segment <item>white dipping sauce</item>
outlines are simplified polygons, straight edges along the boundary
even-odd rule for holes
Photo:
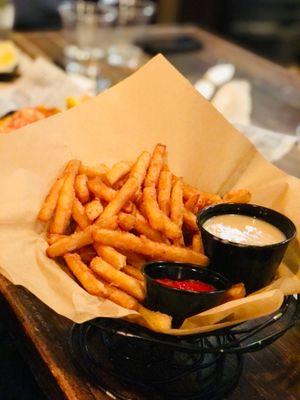
[[[261,246],[275,244],[284,241],[286,237],[278,228],[267,222],[257,218],[244,215],[232,214],[224,214],[215,216],[209,219],[203,224],[203,228],[215,236],[232,242],[244,244]]]

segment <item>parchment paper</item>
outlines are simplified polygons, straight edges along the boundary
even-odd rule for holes
[[[104,162],[109,164],[122,159],[133,159],[144,149],[152,150],[157,142],[165,143],[168,147],[170,166],[174,172],[205,191],[224,193],[230,189],[244,187],[250,189],[253,194],[253,202],[279,210],[291,218],[298,227],[298,241],[300,237],[300,181],[285,174],[269,163],[257,152],[252,144],[230,124],[161,56],[157,56],[132,76],[93,99],[75,108],[0,137],[0,272],[15,284],[24,286],[55,311],[79,323],[98,316],[119,317],[131,315],[131,318],[137,319],[137,315],[108,301],[89,295],[53,261],[45,256],[44,226],[35,220],[42,201],[55,177],[69,159],[76,157],[91,165]],[[179,334],[213,330],[222,326],[268,314],[279,308],[285,294],[300,292],[299,265],[299,248],[297,240],[288,253],[287,266],[281,266],[279,279],[263,292],[238,301],[225,304],[186,321],[182,330],[173,332]]]

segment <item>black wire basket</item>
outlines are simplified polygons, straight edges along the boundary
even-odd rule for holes
[[[74,324],[71,330],[69,338],[69,347],[73,361],[78,366],[91,382],[113,399],[128,400],[161,400],[165,399],[182,400],[213,400],[222,398],[237,385],[243,366],[243,354],[258,351],[271,344],[293,326],[300,317],[300,296],[287,296],[279,310],[270,316],[206,334],[199,334],[180,337],[155,333],[146,329],[121,319],[98,318],[82,324]]]

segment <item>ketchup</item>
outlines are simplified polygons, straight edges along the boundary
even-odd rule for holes
[[[184,290],[198,292],[207,292],[214,291],[217,289],[212,285],[208,284],[198,280],[183,280],[179,281],[173,280],[166,278],[162,278],[160,279],[156,279],[156,282],[173,288]]]

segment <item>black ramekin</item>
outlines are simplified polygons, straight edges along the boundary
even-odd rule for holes
[[[209,268],[220,273],[229,279],[232,284],[236,283],[243,282],[246,288],[247,293],[253,292],[262,288],[268,284],[274,279],[276,271],[287,249],[289,242],[296,236],[296,228],[293,222],[288,218],[280,213],[268,208],[252,204],[228,203],[222,203],[205,208],[197,217],[197,223],[201,233],[205,254],[209,257],[210,261]],[[203,228],[203,224],[211,217],[224,214],[237,214],[255,217],[268,222],[283,232],[286,237],[284,241],[270,245],[260,246],[235,243],[230,241],[219,238],[210,233]]]
[[[145,306],[152,310],[165,313],[173,317],[172,326],[174,328],[180,327],[185,318],[196,314],[218,305],[221,303],[226,291],[230,286],[230,282],[224,277],[218,273],[194,264],[177,262],[155,261],[144,264],[143,272],[146,283],[146,297],[144,302]],[[198,280],[213,285],[217,290],[208,292],[198,292],[185,290],[169,287],[160,283],[156,282],[156,279],[166,278],[174,280]]]

